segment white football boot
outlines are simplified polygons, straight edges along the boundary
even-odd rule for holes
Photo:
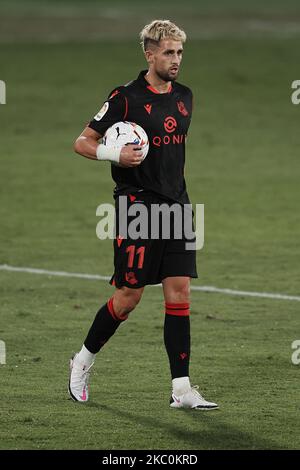
[[[73,358],[70,361],[70,370],[69,389],[69,393],[71,397],[74,401],[83,402],[83,403],[88,401],[89,394],[88,385],[90,370],[93,365],[93,363],[87,368],[84,364],[80,363],[76,358],[78,354],[75,354]]]
[[[219,408],[217,404],[212,402],[209,402],[203,398],[201,394],[198,391],[199,386],[195,385],[197,386],[192,386],[190,390],[181,395],[177,396],[173,393],[172,393],[170,401],[170,407],[175,408],[187,408],[201,410],[206,410],[206,411],[215,409]]]

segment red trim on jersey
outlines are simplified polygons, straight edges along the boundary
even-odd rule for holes
[[[166,303],[165,306],[165,313],[170,315],[179,316],[189,316],[190,314],[190,304],[188,303]]]
[[[118,91],[120,90],[115,90],[109,98],[110,99],[111,99],[120,92]]]
[[[124,119],[125,121],[128,113],[128,100],[126,96],[124,97],[125,99],[125,112],[123,120]]]
[[[160,94],[160,92],[150,85],[146,87],[148,88],[146,89],[148,89],[154,93],[156,94]]]
[[[157,94],[162,94],[159,91],[150,85],[148,85],[147,88],[148,89],[154,93]],[[167,93],[171,93],[172,89],[172,84],[170,83]]]

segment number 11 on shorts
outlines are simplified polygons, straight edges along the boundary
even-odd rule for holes
[[[133,268],[134,260],[136,254],[138,257],[138,269],[142,269],[143,268],[144,260],[145,246],[138,247],[137,251],[135,245],[129,245],[126,249],[126,253],[128,253],[128,268]]]

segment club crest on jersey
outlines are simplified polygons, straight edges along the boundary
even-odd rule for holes
[[[186,117],[189,114],[186,108],[185,107],[185,103],[184,105],[183,101],[179,101],[178,103],[177,101],[177,106],[179,111],[182,115]]]
[[[109,103],[107,102],[105,102],[102,107],[99,111],[94,117],[94,118],[96,121],[100,121],[106,113],[107,112],[109,107]]]

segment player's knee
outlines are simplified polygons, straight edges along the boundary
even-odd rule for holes
[[[124,287],[126,288],[119,289],[114,296],[114,308],[116,316],[121,320],[125,320],[128,316],[130,312],[131,312],[135,309],[141,298],[143,289],[131,289]]]
[[[124,313],[128,314],[135,309],[139,302],[141,298],[141,293],[137,291],[135,291],[128,293],[123,296],[123,302],[122,309],[126,312]]]
[[[189,303],[190,301],[190,287],[189,283],[184,283],[178,286],[170,293],[168,297],[169,297],[168,301],[174,303]]]

